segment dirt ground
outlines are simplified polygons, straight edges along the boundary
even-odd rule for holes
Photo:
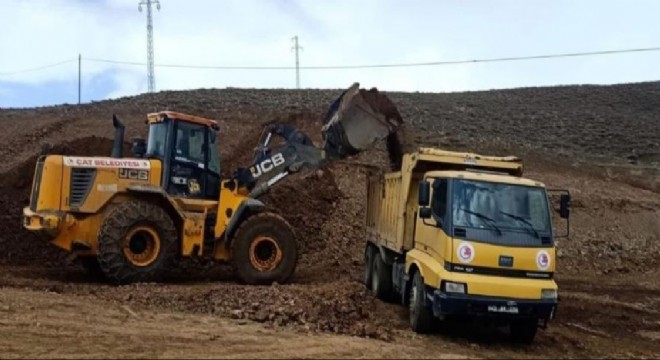
[[[409,145],[425,145],[498,154],[517,154],[526,161],[526,176],[545,182],[551,188],[569,188],[574,196],[570,239],[558,240],[558,274],[561,300],[557,317],[531,347],[508,343],[503,329],[492,329],[473,324],[441,323],[431,336],[417,336],[409,330],[405,308],[375,300],[361,285],[365,169],[359,163],[386,167],[388,160],[382,146],[317,172],[300,174],[289,178],[265,198],[266,203],[284,215],[295,227],[301,248],[300,263],[292,284],[255,287],[238,285],[230,268],[200,260],[182,260],[162,284],[139,284],[117,287],[90,280],[75,259],[20,228],[20,210],[27,203],[35,157],[44,141],[54,145],[54,153],[109,155],[112,132],[109,115],[117,111],[127,125],[127,138],[145,134],[144,113],[164,108],[216,118],[220,123],[219,143],[224,174],[248,164],[263,123],[272,120],[291,122],[318,141],[321,112],[340,91],[228,90],[204,90],[192,92],[166,92],[80,106],[64,106],[33,109],[0,109],[1,135],[0,168],[0,236],[0,357],[450,357],[513,358],[660,357],[660,125],[659,82],[605,87],[566,87],[449,94],[390,94],[406,121],[405,137]]]
[[[404,344],[380,343],[357,337],[325,334],[308,335],[291,331],[271,329],[247,321],[233,320],[211,315],[188,314],[166,311],[139,310],[120,303],[104,301],[87,297],[66,296],[46,291],[38,296],[30,291],[3,288],[0,292],[0,346],[3,350],[3,358],[25,357],[34,358],[133,358],[137,356],[149,358],[285,358],[300,357],[315,358],[342,357],[421,358],[429,356],[426,342],[420,339]],[[446,353],[437,353],[440,358],[466,358],[461,355]]]

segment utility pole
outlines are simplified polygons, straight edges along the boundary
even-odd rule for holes
[[[300,90],[300,79],[299,58],[299,50],[300,50],[304,49],[299,45],[298,37],[297,35],[292,38],[294,44],[292,48],[295,52],[296,77],[296,88]]]
[[[81,76],[82,58],[81,54],[79,54],[78,63],[78,103],[80,106],[81,102]]]
[[[147,20],[147,39],[148,69],[148,92],[155,92],[155,81],[154,60],[153,37],[153,16],[152,5],[156,5],[157,10],[160,10],[160,4],[159,0],[140,0],[139,6],[138,8],[141,13],[142,11],[142,5],[146,5],[147,11],[146,10]]]

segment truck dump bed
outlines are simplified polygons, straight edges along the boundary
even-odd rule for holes
[[[511,156],[505,157],[486,156],[470,153],[453,152],[430,148],[421,148],[416,152],[404,155],[401,170],[396,172],[375,174],[370,175],[367,182],[367,205],[366,218],[367,240],[400,253],[412,248],[414,224],[418,207],[417,199],[418,195],[418,184],[426,172],[450,170],[458,171],[471,169],[504,173],[515,176],[522,176],[523,164],[519,158]]]

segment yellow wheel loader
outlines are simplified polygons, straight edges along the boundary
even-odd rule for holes
[[[342,94],[331,106],[323,120],[322,129],[324,145],[317,148],[307,135],[287,124],[275,124],[267,126],[256,148],[253,163],[246,168],[237,169],[230,178],[222,179],[216,136],[218,129],[217,121],[169,111],[148,114],[147,121],[149,128],[147,140],[134,139],[132,158],[122,158],[124,125],[114,116],[115,138],[111,157],[80,157],[42,154],[37,161],[29,205],[23,209],[23,226],[29,230],[47,234],[53,244],[78,256],[90,271],[100,273],[115,284],[158,280],[176,257],[205,257],[233,263],[240,280],[249,284],[285,283],[294,272],[299,254],[293,228],[285,219],[269,210],[258,198],[285,177],[300,170],[317,168],[330,161],[354,154],[393,134],[401,123],[401,118],[392,103],[374,89],[367,92],[356,83]],[[283,138],[283,144],[274,148],[270,146],[274,135]]]

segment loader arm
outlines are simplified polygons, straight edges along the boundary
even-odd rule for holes
[[[274,185],[286,177],[303,169],[316,169],[323,166],[329,160],[325,151],[316,147],[308,136],[303,132],[288,124],[273,124],[266,127],[255,150],[255,154],[252,165],[247,168],[238,168],[233,177],[238,181],[239,187],[246,187],[250,192],[250,197],[256,198],[266,193]],[[271,148],[270,144],[275,136],[284,139],[284,144]]]
[[[332,103],[322,119],[321,132],[324,143],[321,148],[315,146],[311,139],[303,132],[288,124],[271,124],[266,127],[257,145],[252,165],[239,169],[233,174],[239,185],[247,189],[253,198],[263,195],[274,185],[289,175],[304,169],[317,169],[329,162],[357,154],[373,146],[379,141],[386,139],[389,154],[400,152],[400,145],[396,133],[403,121],[396,107],[388,97],[380,93],[374,88],[367,90],[360,89],[359,83],[354,83]],[[274,148],[270,147],[274,136],[282,138],[285,143]]]

